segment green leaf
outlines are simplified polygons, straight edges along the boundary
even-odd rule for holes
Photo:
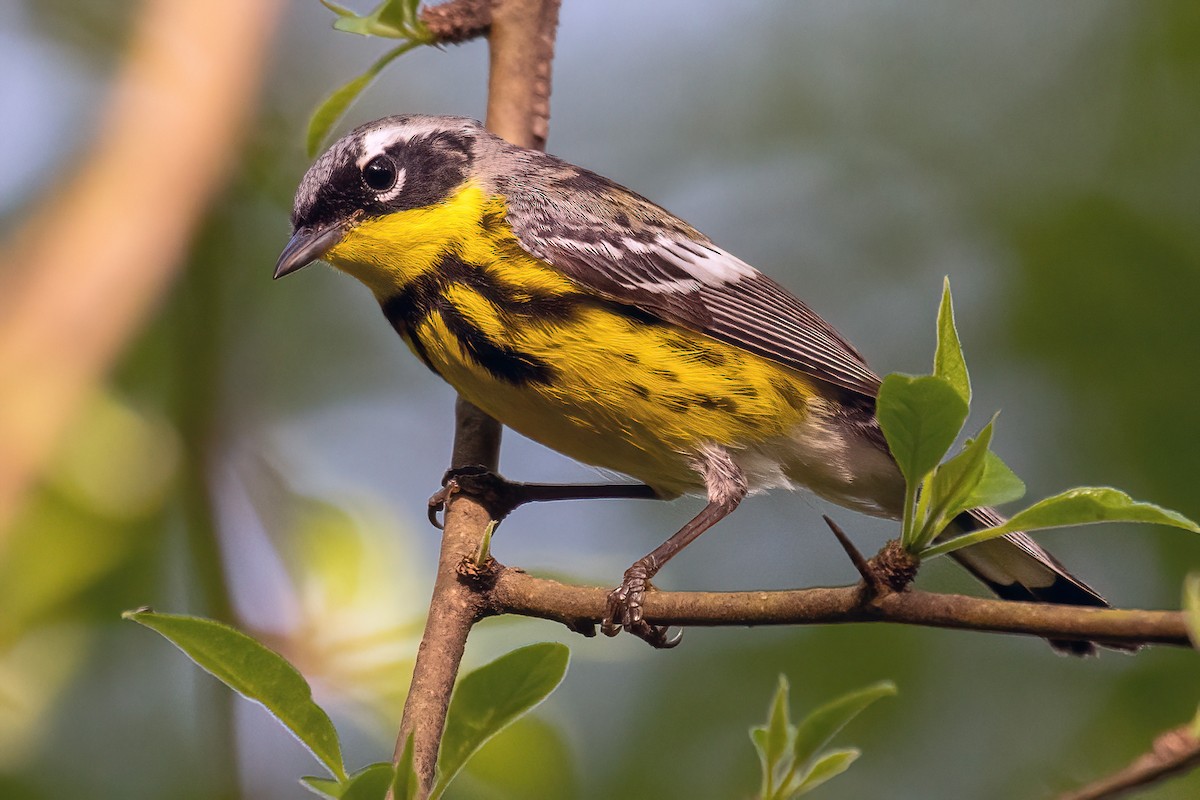
[[[968,440],[962,451],[938,467],[925,489],[930,494],[930,517],[926,527],[917,543],[917,547],[923,547],[933,540],[957,514],[971,507],[968,502],[983,477],[996,417],[994,416],[974,440]]]
[[[358,15],[351,10],[332,2],[329,0],[319,0],[325,7],[340,17],[357,17]]]
[[[419,780],[415,772],[413,734],[410,732],[406,740],[405,746],[396,764],[392,789],[392,800],[415,800],[419,791]]]
[[[944,280],[943,293],[938,313],[937,328],[938,333],[932,374],[946,380],[960,395],[964,401],[969,404],[971,399],[971,389],[969,375],[955,323],[949,280],[948,276]]]
[[[532,713],[515,721],[483,746],[469,761],[465,768],[466,776],[470,777],[470,785],[487,787],[487,796],[494,798],[573,798],[581,795],[576,766],[577,759],[559,729]],[[455,786],[446,794],[461,797],[471,793]],[[514,769],[514,765],[536,765],[527,769]]]
[[[1073,525],[1118,521],[1164,524],[1200,533],[1200,525],[1176,512],[1147,502],[1135,501],[1127,493],[1108,487],[1082,487],[1069,490],[1039,502],[1011,518],[1006,526],[1016,525],[1016,530],[1026,530]]]
[[[779,685],[772,704],[768,720],[766,744],[768,761],[773,765],[777,764],[789,747],[793,733],[793,727],[790,723],[788,709],[789,687],[787,679],[782,673],[779,677]]]
[[[1185,618],[1193,648],[1200,649],[1200,573],[1191,573],[1185,579],[1182,605],[1185,612]],[[1190,731],[1194,737],[1200,738],[1200,708],[1190,723]]]
[[[476,567],[482,568],[490,557],[490,546],[495,529],[499,524],[497,520],[490,520],[483,533],[473,558],[473,562]]]
[[[877,401],[877,415],[890,449],[909,485],[919,484],[926,474],[936,467],[955,440],[968,414],[968,405],[957,390],[944,378],[933,376],[910,376],[893,373],[887,376],[882,382]]]
[[[421,0],[385,0],[373,13],[382,25],[410,33],[414,24],[418,23],[417,9]]]
[[[420,0],[384,0],[369,13],[361,16],[338,5],[321,0],[323,4],[339,17],[334,23],[334,28],[340,31],[365,36],[377,36],[391,38],[418,38],[428,33],[419,19],[417,12]]]
[[[382,762],[367,766],[343,781],[313,777],[304,777],[299,781],[303,786],[317,795],[335,800],[383,800],[389,788],[393,789],[393,800],[412,800],[415,796],[416,783],[414,773],[412,783],[401,783],[395,776],[403,773],[391,764]],[[410,734],[406,754],[411,774],[411,748],[412,738]],[[409,794],[397,793],[397,787],[402,791],[409,791]]]
[[[1200,572],[1188,574],[1184,581],[1183,608],[1186,614],[1186,620],[1189,636],[1195,649],[1200,649]]]
[[[306,136],[306,151],[309,158],[313,158],[331,130],[344,114],[346,110],[359,95],[378,75],[384,68],[399,56],[419,46],[422,42],[410,41],[402,44],[384,54],[362,74],[335,90],[314,112],[310,119]]]
[[[896,693],[895,684],[890,681],[883,681],[859,690],[848,693],[818,708],[799,723],[795,741],[794,754],[795,764],[806,765],[830,739],[864,709],[879,699]]]
[[[371,16],[341,16],[334,22],[333,27],[339,31],[356,35],[367,36],[377,36],[387,38],[403,38],[403,32],[399,29],[380,23],[378,19]]]
[[[544,700],[559,684],[565,675],[569,658],[569,649],[560,643],[539,643],[517,649],[474,671],[460,680],[450,703],[438,763],[438,778],[429,800],[439,798],[470,757],[487,741],[506,726]]]
[[[750,738],[759,758],[761,774],[761,785],[759,799],[764,800],[771,798],[774,792],[775,772],[773,765],[768,761],[768,730],[766,726],[752,726],[749,730]]]
[[[830,751],[822,754],[804,778],[792,796],[806,794],[829,780],[845,772],[854,761],[862,754],[860,750],[853,748],[848,748]]]
[[[983,473],[979,481],[965,502],[965,509],[999,505],[1020,499],[1025,493],[1026,488],[1023,482],[994,452],[988,451],[985,455]]]
[[[334,800],[340,800],[346,787],[345,783],[335,779],[310,776],[300,778],[300,784],[316,795]]]
[[[376,763],[364,768],[353,775],[345,784],[340,800],[384,800],[393,782],[394,769],[391,763]]]
[[[1082,487],[1069,490],[1038,502],[1015,515],[1002,525],[953,538],[933,545],[921,553],[922,558],[937,556],[974,544],[1001,536],[1007,533],[1103,522],[1136,522],[1168,525],[1200,533],[1200,525],[1178,513],[1149,503],[1136,501],[1124,492],[1109,487]]]
[[[762,797],[769,797],[773,795],[785,756],[791,748],[792,739],[795,734],[795,728],[790,723],[788,707],[789,685],[785,675],[779,674],[778,687],[769,707],[766,726],[755,726],[750,729],[751,739],[758,751],[763,772]]]
[[[159,614],[149,610],[124,612],[123,617],[156,631],[174,644],[202,668],[248,699],[262,705],[310,750],[335,777],[344,780],[346,775],[337,734],[327,714],[313,701],[309,685],[296,669],[281,656],[247,635],[221,623],[190,616]]]

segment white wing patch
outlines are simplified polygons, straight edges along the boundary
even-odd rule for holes
[[[607,241],[586,242],[567,237],[550,237],[547,241],[555,246],[585,255],[615,259],[623,258],[624,254],[619,248]]]
[[[704,285],[699,281],[687,279],[680,280],[661,280],[650,282],[638,282],[628,285],[628,288],[634,288],[657,294],[688,294],[699,291]]]
[[[576,253],[590,260],[597,259],[615,266],[631,259],[657,261],[670,265],[691,277],[683,278],[669,278],[663,275],[652,280],[637,280],[645,274],[645,270],[631,263],[625,269],[617,268],[612,276],[623,287],[657,294],[691,294],[706,288],[726,287],[759,274],[755,268],[714,245],[674,238],[661,234],[649,243],[630,237],[623,237],[616,243],[602,239],[591,241],[561,236],[547,237],[546,242],[552,247]]]
[[[684,239],[673,238],[661,234],[650,244],[626,237],[622,239],[621,246],[631,253],[654,255],[682,270],[692,277],[694,281],[675,281],[662,283],[660,288],[653,288],[653,284],[641,282],[632,285],[652,291],[693,291],[701,285],[713,287],[724,286],[758,274],[757,270],[745,262],[713,245]],[[675,284],[679,288],[670,288],[670,284]]]
[[[756,270],[748,264],[732,255],[714,246],[683,239],[676,239],[660,236],[656,241],[664,259],[683,270],[705,285],[715,287],[736,283],[741,280],[758,274]]]

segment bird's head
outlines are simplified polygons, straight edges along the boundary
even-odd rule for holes
[[[278,260],[273,277],[280,278],[328,255],[365,223],[407,211],[431,207],[448,198],[470,178],[477,138],[488,136],[479,122],[465,118],[409,115],[388,117],[359,127],[334,143],[309,169],[298,187],[291,217],[294,232]]]

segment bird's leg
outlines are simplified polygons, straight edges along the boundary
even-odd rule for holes
[[[703,533],[732,512],[746,495],[748,490],[745,477],[724,450],[712,448],[698,464],[708,489],[709,501],[700,513],[653,551],[637,561],[625,572],[622,584],[608,594],[606,615],[600,628],[607,636],[614,636],[623,629],[637,636],[656,648],[671,648],[678,644],[682,636],[682,630],[672,637],[667,636],[668,627],[651,625],[643,619],[642,604],[650,581],[666,562]]]
[[[493,519],[501,520],[517,507],[526,503],[562,500],[619,498],[630,499],[657,499],[658,495],[651,487],[639,484],[562,484],[526,483],[510,481],[480,466],[469,466],[446,471],[443,480],[443,488],[429,498],[428,504],[430,522],[440,528],[437,515],[454,492],[463,492],[478,498],[487,507]]]

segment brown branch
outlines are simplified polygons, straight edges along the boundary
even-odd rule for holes
[[[488,128],[514,144],[544,150],[548,132],[551,67],[560,0],[497,0],[493,5],[490,44],[489,99],[486,123]]]
[[[1162,644],[1190,647],[1182,611],[1125,610],[1019,602],[911,590],[874,595],[862,583],[851,586],[773,591],[721,592],[650,592],[644,603],[646,620],[659,625],[718,626],[798,625],[885,622],[932,627],[1031,635],[1045,638],[1090,640],[1123,644]],[[590,629],[605,614],[607,589],[573,586],[499,566],[486,594],[487,614],[509,613],[558,621],[577,631]]]
[[[1191,769],[1200,766],[1200,741],[1192,731],[1190,726],[1183,726],[1166,732],[1155,739],[1150,751],[1138,757],[1127,766],[1113,774],[1076,790],[1059,795],[1058,800],[1099,800],[1118,797],[1129,792],[1149,785]]]
[[[399,758],[411,732],[415,767],[420,782],[419,798],[427,797],[434,783],[437,756],[449,701],[471,626],[485,613],[484,596],[474,589],[478,585],[458,579],[458,566],[477,551],[491,516],[477,500],[459,493],[447,502],[441,551],[429,615],[417,657],[398,735],[395,758]],[[520,146],[543,148],[548,130],[550,71],[560,0],[458,0],[426,12],[442,16],[438,23],[463,32],[482,29],[481,17],[471,18],[471,13],[491,12],[487,27],[490,51],[489,94],[486,124],[493,132]],[[456,407],[456,429],[451,466],[481,465],[497,469],[501,426],[460,398]]]
[[[492,0],[452,0],[435,6],[425,6],[420,12],[421,20],[436,38],[438,43],[458,44],[488,33],[492,20]]]
[[[410,732],[414,742],[414,765],[422,786],[421,797],[425,797],[432,787],[439,744],[454,683],[471,626],[478,620],[483,609],[482,596],[458,580],[457,571],[460,563],[478,549],[479,534],[487,527],[490,515],[480,504],[460,496],[449,503],[446,513],[442,545],[430,609],[415,665],[402,719],[396,755],[398,759]]]
[[[180,267],[198,221],[229,172],[263,77],[262,64],[282,6],[279,0],[251,3],[233,0],[205,3],[154,0],[144,3],[88,153],[65,174],[70,180],[48,195],[0,249],[0,389],[0,543],[27,490],[39,476],[84,400],[156,306]],[[169,153],[170,168],[156,168],[153,154]]]

